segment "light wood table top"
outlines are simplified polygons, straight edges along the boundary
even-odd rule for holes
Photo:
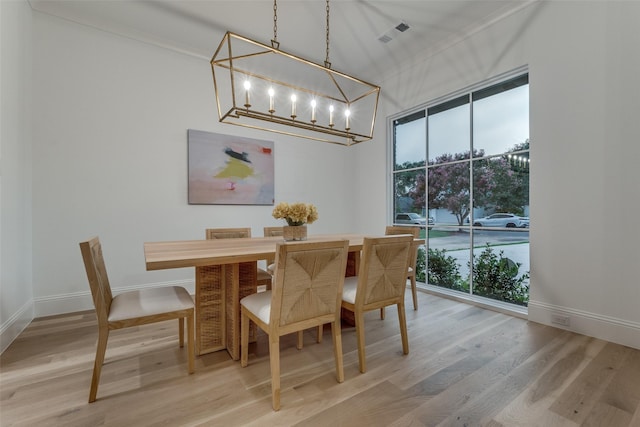
[[[153,270],[177,268],[218,265],[255,261],[274,257],[276,252],[276,245],[283,242],[282,237],[255,237],[249,238],[199,240],[154,242],[144,242],[145,261],[147,270]],[[338,240],[345,239],[349,240],[349,251],[358,251],[362,249],[364,235],[354,234],[330,234],[326,235],[309,235],[307,241]]]

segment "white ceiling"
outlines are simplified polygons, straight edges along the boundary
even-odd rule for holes
[[[333,69],[376,83],[391,64],[401,64],[441,49],[536,0],[332,0],[330,4],[330,60]],[[267,44],[273,37],[273,2],[269,0],[172,0],[165,1],[113,0],[29,0],[31,7],[35,10],[114,33],[175,49],[210,60],[224,34],[228,30]],[[277,33],[280,49],[320,64],[324,62],[326,47],[326,2],[319,0],[279,0],[277,4]],[[402,21],[411,28],[403,33],[392,30]],[[395,38],[386,44],[378,40],[385,32]]]

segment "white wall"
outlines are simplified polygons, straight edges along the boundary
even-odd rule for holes
[[[189,56],[34,12],[34,37],[33,204],[33,291],[37,316],[92,308],[88,286],[78,246],[80,241],[99,234],[113,287],[130,289],[151,285],[177,283],[193,290],[193,269],[147,272],[144,264],[143,241],[203,239],[206,227],[251,226],[254,235],[262,236],[262,226],[283,224],[271,217],[272,206],[187,205],[187,132],[190,128],[275,141],[276,201],[303,201],[317,204],[320,220],[310,226],[310,233],[333,232],[351,230],[353,206],[348,202],[352,184],[351,152],[345,147],[294,139],[271,133],[252,131],[218,123],[209,60]]]
[[[528,65],[530,82],[531,199],[531,287],[529,319],[549,325],[552,313],[559,312],[571,316],[571,330],[640,348],[640,260],[638,214],[640,210],[640,122],[637,116],[640,109],[640,31],[636,28],[640,18],[640,2],[538,2],[435,55],[423,59],[385,78],[381,84],[383,96],[382,114],[391,115],[519,67]],[[378,133],[373,144],[356,148],[361,152],[357,186],[375,185],[380,191],[360,193],[356,205],[361,207],[362,229],[382,228],[387,218],[380,213],[387,200],[386,191],[382,191],[382,170],[365,167],[386,161],[386,146],[382,143],[383,133]]]
[[[33,304],[31,262],[31,107],[31,8],[24,2],[9,2],[1,1],[0,6],[1,51],[0,60],[0,127],[1,131],[0,148],[0,352],[4,350],[17,335],[26,327],[33,317]]]

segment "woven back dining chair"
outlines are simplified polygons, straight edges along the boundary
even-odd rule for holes
[[[407,278],[410,280],[413,304],[414,311],[418,309],[416,277],[416,269],[418,245],[415,241],[412,245],[410,253],[410,261],[408,269],[408,274]],[[386,226],[385,235],[392,235],[411,234],[416,239],[418,239],[420,234],[420,227],[414,226]]]
[[[98,386],[105,357],[109,331],[124,328],[174,319],[178,319],[179,327],[179,344],[182,348],[184,344],[184,318],[187,322],[188,372],[194,373],[194,304],[190,295],[183,287],[175,286],[149,288],[121,293],[113,297],[103,256],[101,244],[97,236],[89,240],[80,243],[80,247],[88,280],[90,286],[98,322],[98,339],[92,379],[89,395],[89,403],[96,401]]]
[[[248,296],[241,300],[241,366],[246,367],[248,363],[248,346],[250,321],[254,323],[269,335],[269,345],[272,391],[272,406],[275,411],[280,410],[280,336],[291,333],[298,332],[297,348],[302,349],[301,330],[331,323],[337,382],[344,382],[344,377],[340,315],[341,299],[349,245],[347,239],[338,241],[277,243],[276,266],[273,290]]]
[[[404,355],[409,353],[404,300],[409,259],[413,237],[409,235],[399,235],[370,238],[364,238],[363,247],[358,275],[346,278],[343,290],[342,307],[354,313],[359,361],[360,372],[366,372],[365,348],[365,335],[364,312],[372,310],[380,309],[390,305],[396,305],[397,309]]]

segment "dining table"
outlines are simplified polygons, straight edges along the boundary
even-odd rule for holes
[[[195,312],[196,354],[200,355],[226,349],[234,360],[238,360],[240,355],[240,299],[257,291],[257,263],[262,260],[275,258],[277,244],[283,242],[282,236],[199,240],[144,242],[144,253],[147,270],[155,270],[181,268],[195,268]],[[308,235],[307,241],[349,240],[349,252],[345,276],[356,276],[359,267],[360,253],[365,235],[355,234]],[[255,327],[251,334],[255,340]]]

